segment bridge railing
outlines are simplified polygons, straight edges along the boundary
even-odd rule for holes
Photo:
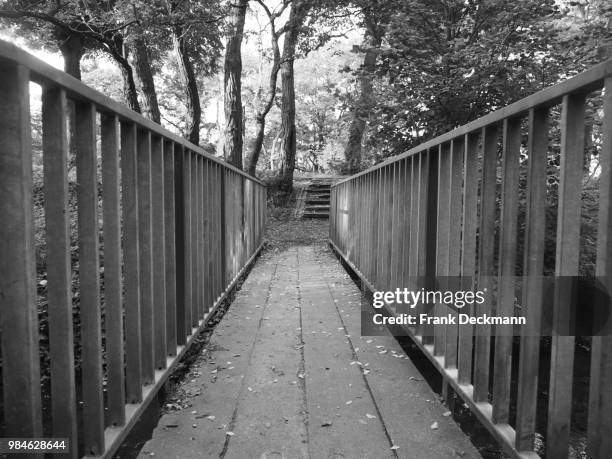
[[[2,374],[2,437],[28,438],[39,437],[67,438],[71,443],[71,456],[111,456],[151,401],[210,314],[222,301],[261,246],[265,221],[266,189],[262,183],[96,91],[8,43],[0,42],[0,307]],[[33,163],[30,83],[42,86],[42,165]],[[41,382],[50,378],[50,392],[41,391]],[[69,124],[74,132],[72,145],[69,139]]]
[[[607,61],[581,74],[456,129],[336,184],[332,189],[330,240],[333,246],[372,291],[428,287],[427,280],[440,276],[463,276],[474,281],[467,289],[489,288],[494,298],[470,313],[513,316],[519,307],[527,322],[516,339],[490,325],[478,334],[472,326],[445,325],[405,329],[444,377],[446,387],[455,391],[513,457],[536,457],[536,432],[546,437],[546,457],[568,457],[571,420],[584,414],[587,403],[571,402],[581,381],[574,381],[575,336],[553,336],[547,340],[540,339],[543,313],[551,313],[553,328],[562,329],[570,319],[569,299],[557,294],[550,312],[543,307],[545,263],[555,276],[576,276],[581,272],[584,238],[583,202],[588,179],[598,178],[596,229],[596,243],[590,241],[597,258],[594,273],[612,292],[612,200],[612,61]],[[595,336],[586,343],[591,346],[588,397],[588,451],[593,458],[612,457],[612,337]],[[589,171],[585,145],[598,149],[599,166]],[[604,115],[599,129],[601,144],[593,145],[593,112]],[[557,169],[547,162],[556,150],[561,161]],[[446,315],[452,308],[436,306],[433,315]],[[547,402],[543,400],[547,380]]]

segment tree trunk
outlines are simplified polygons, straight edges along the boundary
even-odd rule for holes
[[[294,63],[296,46],[303,23],[309,8],[304,0],[294,0],[291,10],[288,25],[285,34],[281,67],[281,86],[282,90],[281,123],[282,150],[283,154],[281,169],[280,190],[287,192],[291,191],[293,184],[293,175],[295,167],[296,147],[295,104]]]
[[[173,26],[173,41],[174,51],[176,54],[179,71],[179,75],[186,91],[187,101],[186,99],[187,111],[186,128],[184,137],[194,144],[199,146],[200,137],[201,107],[195,72],[189,53],[189,49],[187,43],[185,42],[182,27],[178,26]]]
[[[123,97],[125,102],[129,108],[139,113],[141,113],[140,105],[138,100],[138,96],[132,68],[128,61],[124,57],[118,58],[116,55],[115,58],[119,65],[123,80]]]
[[[266,117],[273,105],[276,94],[277,82],[281,64],[281,59],[278,41],[278,36],[275,29],[273,17],[270,21],[271,30],[273,57],[273,64],[270,75],[268,85],[268,90],[267,97],[261,110],[259,110],[256,116],[256,134],[253,148],[249,156],[248,161],[247,171],[250,175],[255,176],[256,168],[262,148],[264,139]]]
[[[154,82],[149,53],[144,39],[140,36],[136,36],[130,43],[129,47],[131,51],[133,64],[135,70],[135,74],[137,79],[143,96],[142,105],[142,112],[144,116],[159,124],[160,124],[160,113],[156,91]]]
[[[224,70],[224,104],[225,120],[224,143],[224,156],[226,161],[238,168],[242,169],[243,131],[243,116],[241,94],[241,75],[242,69],[241,48],[248,0],[236,0],[232,5],[230,15],[230,22],[231,32],[227,40]]]
[[[382,41],[380,37],[368,34],[364,44],[366,48],[363,62],[358,79],[360,88],[359,100],[352,108],[352,119],[347,143],[345,149],[344,154],[348,169],[348,173],[352,174],[358,172],[360,168],[362,156],[362,141],[366,126],[366,120],[375,103],[372,83],[378,51]]]
[[[259,158],[260,154],[263,144],[265,133],[265,117],[258,113],[256,120],[256,133],[253,148],[248,160],[247,173],[254,177],[255,177],[256,173],[256,168]]]
[[[59,44],[59,48],[64,60],[64,71],[70,75],[80,80],[81,78],[80,62],[84,51],[83,37],[75,34],[71,34],[66,37],[58,38]]]

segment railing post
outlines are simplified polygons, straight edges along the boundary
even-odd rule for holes
[[[0,327],[2,331],[3,389],[5,437],[41,437],[41,404],[36,297],[36,282],[32,212],[32,180],[31,135],[29,97],[29,71],[21,65],[4,62],[0,64],[0,107],[0,199]]]

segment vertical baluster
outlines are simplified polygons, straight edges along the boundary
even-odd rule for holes
[[[524,265],[525,282],[523,288],[522,303],[525,307],[526,325],[522,326],[519,358],[515,447],[519,451],[533,450],[535,437],[541,325],[543,290],[542,277],[543,273],[546,223],[545,219],[546,205],[546,173],[548,138],[548,111],[543,109],[529,111],[528,132],[528,165]]]
[[[378,206],[376,211],[377,217],[374,222],[376,229],[376,235],[377,239],[376,246],[376,268],[375,277],[372,279],[374,287],[382,290],[382,286],[381,282],[383,277],[384,253],[383,244],[384,232],[385,230],[383,225],[384,219],[384,207],[385,203],[384,196],[384,168],[379,168],[376,172],[376,193]]]
[[[391,193],[393,197],[393,203],[391,209],[391,228],[389,232],[391,233],[391,256],[389,259],[389,288],[394,290],[400,286],[398,274],[401,268],[400,264],[402,260],[401,254],[403,249],[402,245],[404,232],[403,217],[404,217],[402,203],[410,196],[405,194],[403,187],[400,184],[404,170],[404,160],[399,161],[395,161],[392,166],[392,184]]]
[[[192,253],[191,238],[191,166],[189,158],[190,153],[181,144],[175,144],[175,190],[176,196],[175,203],[176,225],[176,274],[177,305],[176,312],[177,334],[177,344],[183,346],[186,342],[186,338],[190,333],[192,292],[191,287],[191,257]]]
[[[588,451],[591,457],[612,457],[612,436],[608,434],[612,429],[612,394],[608,387],[612,377],[612,339],[610,327],[610,318],[606,319],[605,326],[601,331],[601,336],[594,336],[592,341],[591,374],[589,401]],[[603,141],[600,156],[601,173],[600,182],[599,221],[597,245],[597,257],[596,274],[599,280],[603,282],[608,292],[612,292],[610,263],[612,262],[612,212],[610,212],[610,201],[612,190],[612,77],[608,76],[605,81],[605,93],[603,99],[604,118],[602,127]],[[604,321],[600,321],[600,325],[604,325]]]
[[[451,144],[450,173],[449,221],[448,240],[448,269],[446,275],[450,277],[448,284],[449,290],[454,291],[461,288],[458,282],[458,278],[461,270],[461,218],[462,212],[463,172],[464,138],[454,138]],[[448,368],[457,368],[457,347],[458,329],[457,325],[449,324],[446,329],[446,333],[445,342],[446,346],[445,357],[445,366]],[[452,306],[445,309],[453,318],[457,319],[457,312]]]
[[[191,321],[189,325],[189,334],[192,334],[192,329],[198,327],[199,317],[199,311],[201,306],[200,299],[200,287],[201,279],[199,273],[199,239],[198,234],[199,212],[199,197],[198,188],[199,184],[198,169],[198,155],[194,152],[190,152],[189,156],[191,176],[190,199],[191,219],[191,247],[192,251],[191,262],[192,295],[191,314]]]
[[[3,392],[5,429],[4,434],[9,437],[35,437],[41,435],[40,371],[39,366],[34,239],[32,216],[32,178],[31,133],[29,95],[29,71],[22,66],[3,62],[0,66],[2,77],[0,81],[0,152],[0,216],[2,223],[0,231],[0,326],[2,330]],[[13,305],[22,305],[18,309]]]
[[[139,283],[140,287],[141,341],[141,360],[143,384],[150,384],[154,381],[153,308],[153,252],[151,195],[152,191],[151,178],[151,135],[149,130],[138,130],[137,160],[138,180],[138,203],[139,237],[140,276]]]
[[[419,213],[419,272],[422,279],[421,286],[427,290],[435,288],[436,262],[436,243],[438,188],[438,170],[439,158],[438,149],[431,148],[421,154],[421,181]],[[426,324],[421,327],[424,344],[431,344],[433,340],[433,325]],[[435,308],[430,304],[424,304],[421,309],[423,313],[431,314]]]
[[[170,356],[175,356],[177,351],[176,328],[176,310],[177,300],[176,277],[176,264],[175,187],[175,170],[174,143],[170,141],[165,141],[163,149],[164,171],[164,218],[165,258],[164,256],[166,274],[165,278],[166,284],[166,341],[167,345],[166,354]]]
[[[464,186],[464,200],[462,220],[462,230],[461,287],[463,291],[473,291],[475,287],[474,281],[476,258],[476,237],[478,225],[478,149],[480,138],[477,132],[466,135],[465,145],[463,178]],[[473,324],[460,324],[459,331],[458,384],[467,384],[471,383],[473,342]],[[474,311],[473,305],[466,305],[463,312],[472,317]]]
[[[212,243],[211,220],[212,216],[211,207],[211,197],[212,193],[211,188],[211,179],[210,175],[211,171],[211,164],[210,160],[206,159],[204,161],[204,226],[205,248],[205,258],[204,262],[205,268],[205,290],[206,294],[205,299],[205,311],[209,311],[213,304],[213,292],[214,288],[213,279],[212,256]]]
[[[474,306],[476,315],[490,314],[492,310],[492,289],[491,280],[494,274],[496,200],[496,174],[497,152],[497,125],[484,127],[482,132],[483,152],[482,181],[481,191],[480,242],[478,264],[479,273],[478,280],[478,290],[487,290],[486,301],[482,304]],[[474,388],[474,402],[488,402],[490,344],[490,325],[478,325],[475,329]]]
[[[84,449],[87,454],[101,454],[104,450],[104,411],[102,379],[102,348],[99,280],[99,248],[96,139],[96,107],[90,103],[77,103],[76,108],[76,146],[78,221],[79,247],[79,278],[82,354],[83,415],[87,422],[84,427]]]
[[[555,276],[579,276],[581,197],[585,139],[584,121],[585,117],[585,95],[564,95],[561,125],[561,162],[560,173]],[[550,381],[547,437],[547,458],[561,457],[568,455],[572,392],[575,337],[569,327],[571,319],[572,282],[556,282],[553,313]]]
[[[437,219],[436,232],[437,245],[436,246],[436,275],[438,279],[439,290],[446,291],[449,262],[450,201],[451,167],[451,150],[449,144],[440,144],[439,149],[438,188]],[[445,325],[438,325],[434,327],[434,355],[438,356],[444,355],[445,349]],[[438,317],[445,316],[449,308],[444,303],[437,303],[435,306],[435,315]]]
[[[65,90],[55,88],[46,88],[43,93],[42,108],[44,185],[47,250],[47,288],[51,379],[52,435],[59,438],[69,438],[72,445],[77,445],[76,404],[76,397],[74,365],[70,249],[70,230],[68,204],[68,148],[67,125],[67,103]],[[71,457],[77,458],[77,448],[72,448]]]
[[[207,305],[205,300],[206,288],[206,278],[205,263],[206,261],[205,254],[204,208],[204,190],[205,186],[204,175],[204,157],[198,154],[198,225],[199,253],[198,267],[200,279],[200,283],[199,294],[200,298],[199,313],[198,319],[202,321],[207,310]]]
[[[411,187],[410,185],[411,194],[410,213],[408,217],[410,220],[410,235],[409,250],[408,254],[405,253],[404,258],[409,263],[407,282],[410,289],[416,290],[420,287],[416,281],[418,274],[418,246],[419,224],[419,190],[420,186],[419,175],[419,168],[421,153],[418,153],[410,157],[410,171],[409,169]],[[412,312],[418,312],[418,310],[413,308]]]
[[[517,241],[518,196],[519,178],[519,160],[521,141],[521,118],[504,119],[503,132],[502,189],[499,257],[498,298],[496,315],[504,317],[510,317],[514,315],[515,281],[515,273]],[[494,423],[509,423],[512,344],[513,326],[496,325],[495,358],[493,378],[493,410],[492,419]]]
[[[415,198],[414,195],[413,166],[414,155],[403,160],[404,166],[402,171],[400,195],[402,202],[402,219],[400,220],[403,228],[402,235],[402,251],[400,255],[400,263],[398,268],[400,283],[400,287],[412,289],[410,281],[411,269],[413,258],[411,250],[411,246],[413,242],[413,233],[415,226],[412,216],[412,206]],[[408,306],[409,312],[414,312]]]
[[[228,282],[227,279],[228,253],[227,234],[228,227],[226,221],[227,216],[226,215],[226,177],[228,173],[226,169],[218,165],[219,189],[219,210],[218,229],[220,237],[219,254],[219,269],[221,273],[219,291],[220,296],[223,292]]]
[[[164,140],[156,135],[152,140],[151,148],[151,172],[152,198],[151,213],[153,225],[152,229],[153,297],[154,341],[154,361],[156,369],[164,369],[166,365],[167,346],[166,339],[166,298],[165,225],[165,193],[167,192],[164,181],[165,176],[164,169]]]
[[[121,236],[120,203],[118,124],[118,117],[113,114],[101,114],[102,191],[103,201],[104,266],[104,278],[106,359],[108,379],[106,387],[108,412],[108,421],[110,425],[119,426],[125,424],[125,399],[123,313]],[[64,391],[66,386],[62,386]]]
[[[139,263],[139,241],[137,167],[136,126],[129,122],[121,122],[121,163],[123,235],[125,306],[125,328],[130,332],[126,334],[126,397],[128,403],[138,403],[142,401],[141,340],[140,314]]]

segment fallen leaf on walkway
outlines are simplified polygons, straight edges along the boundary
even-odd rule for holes
[[[443,413],[442,416],[447,417],[449,417],[451,415],[451,411],[447,411]]]
[[[364,369],[363,371],[363,375],[366,375],[370,373],[370,370]]]
[[[353,349],[355,350],[353,351],[358,352],[359,351],[359,347],[357,347]]]
[[[214,415],[210,415],[206,417],[206,419],[211,420],[211,421],[215,419],[215,416]]]
[[[352,400],[350,400],[345,403],[347,405],[348,405],[352,404]]]
[[[321,425],[321,427],[328,427],[332,425],[332,422],[330,421],[324,421]]]
[[[394,445],[389,449],[394,450],[398,450],[400,447],[396,445]]]
[[[169,423],[171,424],[166,424],[165,427],[170,428],[177,428],[178,426],[178,424],[174,423]]]
[[[378,353],[380,354],[386,354],[387,352],[387,350],[383,350]]]
[[[433,430],[437,430],[439,427],[438,422],[435,422],[429,427]]]
[[[305,375],[304,373],[299,373],[297,374],[298,378],[304,379]]]
[[[385,347],[382,345],[377,345],[376,348],[378,349],[382,349]]]
[[[423,381],[423,379],[420,379],[412,376],[408,378],[410,379],[408,380],[419,381]]]
[[[365,341],[367,342],[365,343],[369,344],[372,343],[372,340],[370,339]]]
[[[226,433],[227,436],[234,436],[234,432],[228,431]]]
[[[354,365],[356,364],[362,366],[362,363],[358,361],[352,361],[351,360],[350,365]]]
[[[378,418],[374,415],[367,413],[366,412],[366,417],[370,419],[375,419]]]

